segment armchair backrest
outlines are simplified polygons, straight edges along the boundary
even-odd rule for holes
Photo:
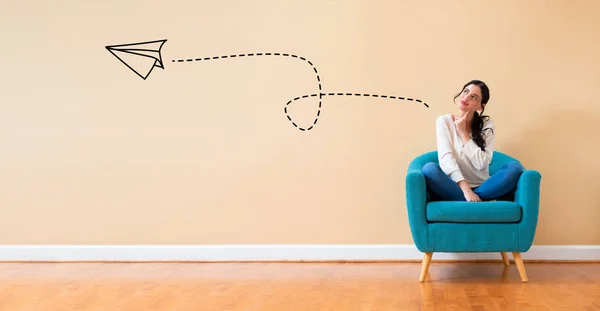
[[[517,159],[502,152],[498,151],[494,151],[493,154],[492,161],[490,165],[490,174],[494,174],[505,164],[510,161],[515,161],[519,162]],[[437,151],[432,151],[425,153],[418,156],[412,161],[411,166],[416,165],[413,167],[423,167],[424,164],[428,162],[433,162],[438,163],[438,155]]]

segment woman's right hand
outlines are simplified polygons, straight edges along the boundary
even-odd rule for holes
[[[470,202],[480,202],[482,201],[478,195],[474,193],[471,189],[468,190],[463,192],[466,200]]]
[[[458,182],[459,187],[461,188],[465,197],[466,201],[473,202],[480,202],[482,201],[478,195],[474,193],[472,189],[470,187],[465,180],[462,180]]]

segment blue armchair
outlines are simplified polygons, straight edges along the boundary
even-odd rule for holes
[[[424,282],[434,252],[472,253],[479,252],[500,252],[505,265],[510,265],[506,252],[512,252],[522,282],[528,281],[521,253],[528,251],[533,242],[537,226],[539,209],[541,175],[537,170],[525,169],[521,176],[516,189],[509,199],[485,202],[431,201],[427,195],[425,179],[420,169],[428,162],[438,163],[437,150],[420,155],[412,160],[409,165],[406,177],[406,200],[410,230],[417,249],[424,253],[419,281]],[[515,161],[517,159],[495,150],[489,173],[493,174],[508,161]]]

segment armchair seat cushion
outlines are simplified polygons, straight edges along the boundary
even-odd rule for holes
[[[522,212],[520,204],[514,202],[508,201],[473,202],[461,201],[434,201],[427,203],[426,210],[427,222],[441,222],[464,223],[515,223],[520,221]]]

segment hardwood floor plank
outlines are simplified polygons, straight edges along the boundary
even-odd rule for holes
[[[600,310],[600,264],[575,263],[571,264],[526,263],[529,283],[522,283],[516,265],[506,266],[502,263],[432,263],[424,283],[419,282],[421,263],[143,263],[0,263],[0,310],[191,310],[260,310],[337,311],[384,310],[525,310]]]

